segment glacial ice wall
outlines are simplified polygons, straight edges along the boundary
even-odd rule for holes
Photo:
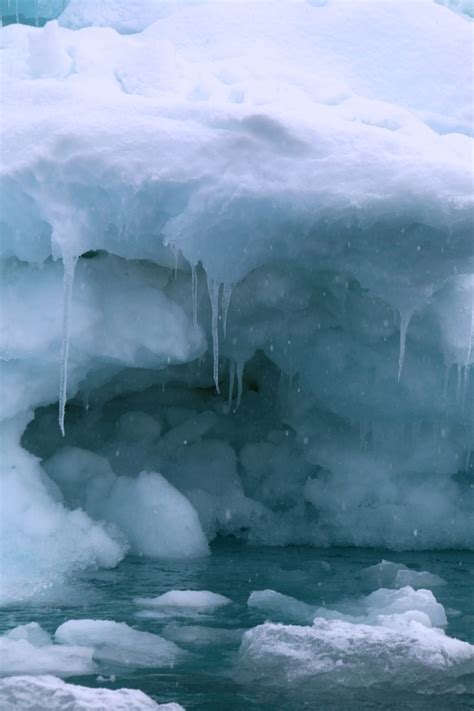
[[[474,358],[474,261],[472,148],[472,24],[467,17],[430,0],[411,3],[380,1],[151,2],[71,2],[59,17],[41,28],[13,23],[1,29],[3,106],[2,167],[2,413],[4,420],[2,471],[2,550],[7,600],[44,592],[84,566],[114,565],[128,551],[153,556],[204,555],[216,534],[231,534],[255,543],[384,546],[395,548],[474,547],[474,387],[470,372]]]

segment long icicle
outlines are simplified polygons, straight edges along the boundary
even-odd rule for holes
[[[222,297],[222,308],[223,330],[224,338],[226,337],[228,312],[233,288],[232,284],[224,284],[223,288]]]
[[[177,280],[178,276],[178,268],[179,250],[175,247],[173,251],[174,251],[174,272],[173,276],[174,280]]]
[[[230,412],[232,404],[234,388],[235,379],[236,371],[236,364],[234,360],[231,360],[229,367],[229,379],[228,402],[228,412]]]
[[[219,338],[218,330],[219,310],[219,301],[220,283],[213,280],[208,277],[207,281],[209,294],[211,305],[212,318],[211,325],[213,348],[213,375],[216,391],[219,395]]]
[[[237,393],[236,410],[239,408],[241,401],[243,389],[243,376],[245,361],[238,361],[237,364],[236,369],[238,389]]]
[[[404,363],[406,346],[406,341],[407,331],[413,314],[413,310],[408,312],[400,312],[400,341],[399,352],[398,371],[398,375],[397,379],[399,383],[401,378]]]
[[[462,366],[461,364],[457,364],[457,374],[456,395],[456,403],[459,405],[461,402],[461,397],[462,375]]]
[[[65,429],[64,425],[66,401],[67,397],[67,373],[69,352],[70,330],[70,317],[72,298],[72,293],[75,269],[78,257],[76,256],[63,256],[63,315],[62,338],[61,360],[60,371],[59,404],[59,414],[58,418],[60,430],[63,437],[65,436]]]
[[[468,345],[464,369],[464,375],[462,388],[461,409],[462,413],[464,411],[465,401],[469,386],[469,379],[471,363],[470,362],[474,337],[474,289],[473,287],[471,297],[471,313],[469,335]]]
[[[191,277],[192,299],[193,324],[196,328],[197,324],[197,306],[198,288],[198,284],[197,265],[192,265],[191,270]]]
[[[450,371],[451,365],[445,365],[444,385],[443,386],[443,399],[446,403],[448,397],[449,379],[450,375]]]

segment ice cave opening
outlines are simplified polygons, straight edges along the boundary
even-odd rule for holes
[[[12,330],[34,332],[35,311],[47,312],[51,327],[34,335],[51,350],[36,367],[36,393],[47,402],[26,417],[11,419],[11,431],[22,438],[12,451],[9,510],[11,526],[24,528],[13,555],[5,550],[11,569],[34,580],[30,593],[86,565],[114,565],[126,552],[158,558],[197,557],[209,554],[209,543],[219,536],[233,536],[255,545],[363,546],[401,550],[444,548],[470,549],[473,533],[472,382],[469,378],[473,280],[462,275],[446,279],[436,293],[430,285],[398,291],[392,286],[382,299],[345,272],[280,259],[250,271],[240,282],[227,286],[209,279],[201,265],[193,268],[175,256],[168,267],[142,260],[126,260],[103,251],[91,251],[75,260],[73,279],[61,262],[48,260],[40,267],[10,261],[5,295],[13,297],[22,288],[22,319],[12,310]],[[27,505],[29,476],[43,489],[41,497]],[[28,355],[14,367],[32,370]],[[13,574],[12,585],[18,595],[19,579]],[[55,509],[57,521],[51,526],[49,511]],[[10,405],[18,407],[17,389]],[[30,519],[19,515],[26,505]],[[25,569],[24,556],[35,561]]]

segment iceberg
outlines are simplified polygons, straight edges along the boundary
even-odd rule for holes
[[[472,69],[465,59],[473,46],[468,6],[460,1],[418,3],[266,0],[257,3],[202,1],[68,2],[18,2],[18,18],[2,3],[3,158],[0,178],[2,193],[2,474],[2,598],[8,602],[42,596],[86,569],[115,566],[128,552],[150,558],[197,558],[208,554],[210,541],[229,534],[251,544],[471,550],[474,546],[474,389],[474,263],[472,173]],[[429,587],[433,583],[400,569],[389,587]]]

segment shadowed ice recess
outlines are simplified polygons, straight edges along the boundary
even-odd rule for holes
[[[18,704],[16,675],[41,675],[19,684],[33,698],[76,698],[77,707],[154,708],[152,700],[123,691],[124,668],[183,668],[178,684],[192,684],[200,663],[212,665],[217,649],[230,647],[214,683],[235,683],[260,708],[275,708],[274,692],[262,691],[278,679],[288,692],[287,708],[299,708],[313,688],[330,704],[331,690],[390,685],[398,690],[400,707],[421,708],[417,694],[436,689],[451,709],[472,689],[472,614],[468,585],[455,605],[455,560],[468,577],[474,541],[474,255],[472,152],[472,5],[461,0],[398,2],[386,0],[232,0],[109,0],[1,0],[0,58],[2,77],[1,255],[1,598],[5,631],[36,620],[40,625],[9,632],[3,639],[6,703]],[[288,588],[272,562],[293,554],[305,564],[322,565],[344,548],[334,596],[319,593],[319,578]],[[168,605],[132,602],[183,589],[222,594],[232,602],[212,607],[212,624],[204,626],[189,597],[181,620],[168,615]],[[88,687],[114,674],[118,696],[88,697],[50,676],[85,675]],[[140,681],[132,674],[133,685],[155,698],[199,708],[190,686],[182,698],[163,682]],[[84,584],[84,607],[62,615],[50,610]],[[94,580],[110,583],[110,609],[95,609]],[[242,565],[242,578],[230,591],[214,561],[216,554],[223,571]],[[265,566],[274,555],[264,585],[246,583],[256,575],[258,555]],[[390,559],[366,575],[372,582],[353,588],[351,574]],[[354,702],[341,691],[340,708],[383,702],[363,694]],[[141,581],[136,593],[126,589],[126,571],[137,571]],[[206,572],[188,585],[188,569]],[[452,629],[448,608],[460,612]],[[169,563],[173,584],[164,584]]]

